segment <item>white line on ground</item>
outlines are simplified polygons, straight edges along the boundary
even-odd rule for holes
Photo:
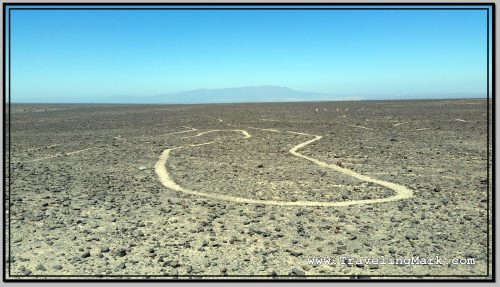
[[[189,133],[189,132],[198,131],[197,129],[189,127],[183,126],[181,127],[185,128],[189,128],[191,130],[181,131],[174,132],[163,134],[158,135],[160,136],[172,135],[176,134]]]
[[[266,131],[277,132],[279,133],[281,131],[274,129],[259,128],[253,127],[248,127],[246,128],[260,130]]]
[[[402,123],[398,123],[393,125],[394,127],[405,124],[410,123],[408,122],[400,122]]]
[[[47,156],[45,157],[32,160],[24,161],[22,162],[33,162],[45,160],[54,158],[76,154],[87,151],[88,150],[94,149],[94,147],[90,147],[92,148],[81,149],[83,150],[78,150],[66,153],[64,153],[53,155]]]
[[[53,144],[55,145],[43,146],[45,147],[31,148],[23,151],[21,152],[25,152],[37,150],[48,148],[60,146],[60,144]]]
[[[299,144],[290,149],[289,152],[294,155],[303,158],[316,164],[337,171],[364,181],[371,182],[391,189],[397,193],[389,197],[375,199],[357,200],[337,202],[301,201],[286,201],[260,200],[220,194],[212,194],[191,190],[180,186],[170,177],[166,165],[171,150],[178,149],[183,147],[165,149],[160,156],[155,165],[155,170],[162,185],[170,189],[188,194],[219,200],[241,203],[272,205],[283,206],[319,206],[324,207],[357,205],[370,204],[394,201],[413,197],[413,192],[404,186],[393,183],[372,178],[368,176],[360,174],[348,169],[335,165],[329,164],[301,154],[297,150],[306,146],[309,144],[322,138],[322,136],[314,135],[303,133],[288,131],[286,132],[309,136],[314,136],[314,138]],[[233,131],[240,131],[246,139],[252,136],[249,133],[243,130],[230,130]],[[221,131],[219,130],[213,130],[200,133],[195,136],[200,136],[207,133]],[[215,142],[207,142],[206,144],[211,144]]]
[[[354,125],[350,125],[348,126],[359,128],[370,130],[374,130],[372,128],[364,127],[365,126]]]

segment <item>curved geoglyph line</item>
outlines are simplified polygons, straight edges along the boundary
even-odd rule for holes
[[[210,194],[185,188],[177,184],[170,175],[166,167],[166,164],[172,150],[216,143],[218,141],[213,141],[200,144],[189,145],[166,149],[163,151],[155,165],[155,170],[162,185],[170,189],[192,195],[204,197],[217,200],[221,200],[240,203],[286,206],[307,206],[328,207],[358,205],[371,204],[395,201],[413,197],[413,192],[404,186],[390,182],[376,179],[370,177],[339,166],[326,163],[311,157],[306,156],[298,152],[298,150],[322,138],[322,136],[314,135],[303,133],[288,131],[290,133],[308,136],[314,136],[313,139],[303,142],[291,148],[289,152],[294,155],[310,161],[320,166],[334,170],[361,180],[374,183],[388,188],[394,191],[396,194],[392,196],[383,198],[358,200],[335,202],[309,201],[286,201],[262,200],[219,194]],[[247,131],[238,129],[239,130],[212,130],[200,133],[190,137],[197,137],[208,133],[222,131],[232,131],[241,132],[246,139],[252,137]]]

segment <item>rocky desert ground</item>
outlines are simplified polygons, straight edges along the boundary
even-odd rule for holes
[[[491,278],[492,251],[491,176],[491,137],[491,105],[480,99],[440,100],[172,105],[130,105],[12,104],[11,109],[10,133],[6,141],[11,143],[5,190],[6,278],[204,278],[332,278],[372,279],[387,278]]]

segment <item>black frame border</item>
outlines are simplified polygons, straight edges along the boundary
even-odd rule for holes
[[[3,100],[2,104],[3,116],[3,187],[4,220],[2,224],[2,232],[4,261],[2,273],[4,282],[122,282],[126,281],[135,282],[188,282],[192,281],[211,282],[241,282],[245,281],[264,282],[402,282],[455,282],[459,281],[468,282],[496,282],[495,231],[495,152],[495,105],[494,101],[496,89],[495,84],[495,2],[440,3],[409,2],[401,3],[378,3],[368,2],[348,3],[344,2],[334,3],[326,3],[314,2],[308,3],[254,2],[215,3],[197,2],[147,3],[133,2],[114,3],[104,2],[92,3],[88,2],[74,3],[8,2],[3,5]],[[317,275],[298,277],[287,275],[280,275],[273,277],[262,275],[181,275],[175,276],[153,275],[30,275],[11,275],[11,264],[8,262],[8,279],[5,265],[10,258],[11,235],[10,230],[11,217],[10,208],[11,156],[10,152],[11,142],[10,132],[11,90],[10,81],[11,77],[10,44],[11,10],[485,10],[487,14],[487,47],[487,177],[487,200],[488,204],[487,217],[488,230],[487,237],[487,275],[391,275],[357,275],[351,279],[332,279],[336,277],[346,278],[350,276],[342,275]],[[492,26],[491,73],[492,78],[490,95],[490,9]],[[491,187],[492,237],[492,254],[489,253],[490,247],[490,189]],[[9,254],[6,253],[6,227],[5,216],[8,209],[8,238]],[[490,128],[492,132],[492,159],[490,162]],[[8,58],[6,56],[6,27],[8,27]],[[492,107],[492,125],[490,126],[490,103]],[[6,203],[6,186],[9,191],[9,199]],[[62,6],[60,7],[36,7],[38,6]],[[10,7],[12,6],[34,6],[32,7]],[[475,6],[488,6],[480,8],[471,8]],[[490,163],[492,171],[493,177],[490,176]],[[6,148],[8,132],[8,153]],[[445,7],[447,6],[465,6],[463,7]],[[8,66],[6,70],[6,59],[8,59]],[[5,103],[8,92],[8,104]],[[83,278],[81,279],[63,279],[65,278]],[[434,279],[417,279],[429,277]],[[490,257],[492,269],[490,273]],[[220,7],[222,6],[237,6],[235,7]],[[490,187],[490,178],[493,182]],[[8,14],[8,26],[6,22]],[[9,171],[6,177],[7,167]],[[7,118],[8,126],[6,131]]]

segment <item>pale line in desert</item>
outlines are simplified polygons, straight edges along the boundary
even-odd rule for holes
[[[185,126],[181,126],[184,128],[189,128],[190,130],[183,131],[171,132],[172,133],[161,134],[160,136],[170,135],[177,134],[187,133],[189,132],[198,131],[198,129]]]
[[[300,134],[310,136],[314,136],[314,139],[309,140],[299,144],[290,149],[289,152],[296,156],[303,158],[323,167],[329,168],[364,181],[371,182],[389,188],[396,192],[396,195],[384,198],[376,199],[357,200],[338,202],[297,201],[285,201],[263,200],[252,199],[220,194],[209,194],[192,190],[179,186],[170,176],[167,170],[166,165],[171,150],[182,148],[181,147],[166,149],[163,151],[155,165],[155,170],[162,185],[170,189],[188,194],[205,197],[213,199],[241,203],[287,206],[318,206],[322,207],[343,206],[369,204],[387,202],[410,198],[413,196],[413,192],[404,186],[393,183],[372,178],[338,166],[329,164],[301,154],[296,151],[309,144],[322,138],[322,136],[316,136],[303,133],[293,132],[288,133]],[[241,132],[246,139],[252,136],[244,130],[231,130]],[[200,133],[196,136],[200,136],[207,133],[220,131],[219,129]]]
[[[48,148],[60,146],[60,144],[55,144],[53,145],[45,146],[43,147],[33,148],[22,151],[23,152],[25,152],[37,150]]]
[[[413,130],[411,131],[417,131],[428,130],[431,128],[422,128]]]
[[[348,126],[359,128],[370,130],[374,130],[372,128],[364,127],[365,126],[354,125],[350,125]]]
[[[286,131],[289,133],[301,135],[308,136],[314,136],[316,135],[312,135],[305,133],[291,131]]]
[[[458,119],[458,118],[454,120],[464,122],[470,122],[462,119]]]
[[[45,157],[32,160],[26,161],[23,162],[33,162],[50,159],[53,158],[65,156],[76,154],[92,149],[94,149],[94,147],[90,147],[92,148],[88,148],[71,152],[60,154],[53,155]]]
[[[278,132],[279,134],[279,130],[273,129],[260,128],[252,127],[248,127],[246,128],[253,129],[267,131],[274,132]]]
[[[393,125],[394,127],[405,124],[410,123],[408,122],[400,122],[402,123],[398,123]]]
[[[217,132],[233,131],[237,131],[242,132],[242,133],[244,136],[244,138],[250,138],[251,136],[247,131],[238,129],[233,129],[229,130],[213,130],[202,132],[192,136],[187,136],[182,138],[189,138],[198,137],[208,133]]]

